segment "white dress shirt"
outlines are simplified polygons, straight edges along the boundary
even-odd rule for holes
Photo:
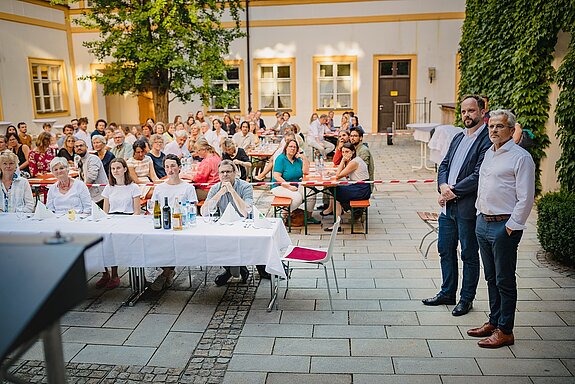
[[[484,159],[480,169],[478,193],[476,204],[477,212],[487,215],[501,215],[508,214],[512,215],[505,225],[512,230],[522,230],[526,228],[525,224],[534,203],[535,187],[535,165],[531,156],[526,150],[517,145],[511,139],[497,150],[493,145],[486,151]]]
[[[207,131],[204,135],[205,138],[208,142],[216,151],[220,156],[221,154],[221,147],[220,145],[223,139],[225,139],[228,137],[226,132],[222,129],[221,129],[219,135],[215,130],[211,130]]]
[[[308,133],[307,135],[310,141],[311,140],[316,141],[320,143],[324,141],[324,134],[325,130],[327,127],[326,125],[322,125],[318,118],[310,124]]]

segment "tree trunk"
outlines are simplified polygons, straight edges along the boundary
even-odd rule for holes
[[[163,122],[166,124],[170,122],[168,120],[169,116],[169,112],[168,91],[156,88],[152,88],[152,93],[153,101],[154,105],[156,122]]]

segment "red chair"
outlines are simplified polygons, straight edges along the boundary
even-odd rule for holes
[[[286,284],[286,290],[284,296],[285,297],[289,288],[289,281],[292,271],[289,267],[289,262],[297,262],[309,264],[314,264],[323,266],[324,270],[330,305],[332,313],[334,312],[330,287],[326,264],[331,261],[337,292],[339,293],[339,290],[333,257],[333,250],[339,226],[340,226],[341,217],[338,217],[333,226],[327,250],[296,246],[290,246],[281,260],[287,264],[288,274]]]

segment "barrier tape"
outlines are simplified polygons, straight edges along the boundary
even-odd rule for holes
[[[307,187],[316,186],[330,186],[341,185],[364,184],[398,184],[435,183],[436,179],[408,179],[406,180],[392,179],[390,180],[381,180],[359,181],[348,181],[344,180],[340,181],[313,181],[313,180],[302,182],[289,182],[288,184],[296,186],[302,184]],[[248,184],[254,186],[268,186],[285,184],[286,182],[274,181],[276,182],[253,182]],[[194,186],[203,187],[211,187],[216,183],[193,183],[184,179],[180,179]],[[54,183],[30,183],[35,186],[49,186]],[[108,184],[85,184],[89,187],[103,187]],[[160,184],[149,183],[135,184],[141,186],[155,186]]]
[[[413,131],[405,131],[401,130],[403,131],[397,131],[390,133],[384,132],[368,133],[364,133],[364,136],[400,136],[404,135],[411,136],[413,135]],[[277,138],[281,138],[285,137],[283,135],[279,135],[271,134],[270,135],[262,133],[259,133],[258,136],[261,137]],[[338,138],[337,134],[327,134],[323,137],[329,137]]]

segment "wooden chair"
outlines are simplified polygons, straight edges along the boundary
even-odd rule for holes
[[[437,242],[437,238],[433,239],[428,245],[426,249],[425,253],[423,253],[422,248],[424,241],[429,235],[434,233],[438,234],[438,214],[433,212],[417,212],[418,215],[423,222],[429,226],[430,230],[423,237],[418,247],[418,249],[423,256],[427,259],[427,256],[430,248],[433,243]]]

